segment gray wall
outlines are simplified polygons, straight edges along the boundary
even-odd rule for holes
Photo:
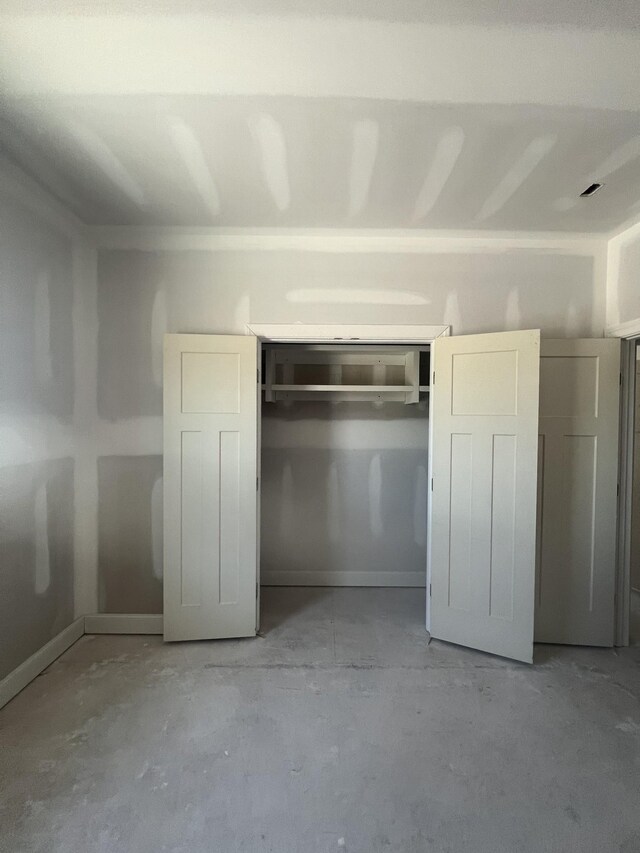
[[[593,250],[560,248],[556,242],[534,248],[497,240],[487,247],[463,239],[434,241],[422,251],[365,252],[336,250],[302,251],[293,249],[247,250],[99,248],[98,255],[98,325],[97,410],[100,437],[98,499],[100,609],[154,612],[160,608],[161,540],[160,462],[162,449],[161,345],[163,332],[244,333],[246,323],[400,323],[451,324],[456,334],[522,328],[541,328],[547,336],[599,336],[603,333],[605,290],[602,243],[593,242]],[[350,500],[358,491],[363,499],[351,506],[349,520],[366,543],[358,554],[359,565],[371,564],[377,571],[399,554],[408,571],[421,562],[425,546],[416,543],[414,478],[425,457],[412,438],[409,450],[392,441],[375,413],[367,413],[367,434],[382,436],[360,450],[319,441],[322,418],[306,413],[296,423],[289,421],[288,438],[274,420],[271,432],[266,424],[264,525],[283,525],[275,496],[288,481],[295,491],[312,470],[320,483],[338,482],[338,492]],[[331,550],[325,536],[330,522],[328,505],[321,497],[336,485],[327,485],[314,498],[309,489],[287,524],[307,523],[308,543],[295,554],[288,565],[307,565],[312,549],[317,555],[316,564],[349,565],[345,537]],[[402,551],[372,547],[382,540],[369,537],[373,515],[368,487],[379,479],[385,488],[380,507],[382,528],[392,544],[405,543]],[[281,564],[282,551],[273,536],[265,536],[265,565]],[[313,444],[315,463],[299,442],[307,440]],[[392,471],[407,472],[409,484]],[[311,427],[317,437],[304,439]]]
[[[424,584],[426,575],[428,404],[426,400],[418,404],[347,402],[282,402],[263,405],[262,438],[261,570],[264,583],[278,580],[279,573],[310,582],[321,572],[367,572],[367,583],[375,584],[380,573],[411,574],[415,583]]]
[[[635,237],[620,243],[619,247],[613,250],[617,256],[617,278],[610,282],[615,291],[613,295],[617,313],[614,322],[624,323],[634,321],[640,321],[640,232]],[[637,227],[632,232],[638,232]]]
[[[0,206],[0,679],[6,675],[69,624],[74,618],[74,365],[72,316],[74,252],[72,239],[47,216],[31,208],[7,192],[2,192]]]

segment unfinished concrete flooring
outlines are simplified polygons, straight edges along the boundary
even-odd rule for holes
[[[535,666],[520,665],[427,640],[422,624],[424,590],[304,589],[263,589],[263,635],[253,640],[163,645],[160,637],[86,636],[0,712],[1,850],[13,853],[205,853],[345,853],[424,853],[430,851],[457,853],[635,853],[640,850],[640,649],[607,650],[537,647]]]

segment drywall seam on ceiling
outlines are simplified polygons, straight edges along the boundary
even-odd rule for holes
[[[190,251],[282,251],[390,253],[439,253],[443,252],[500,253],[515,250],[522,250],[590,255],[605,248],[607,241],[604,236],[591,234],[567,234],[560,237],[557,233],[495,232],[486,231],[470,232],[424,231],[419,234],[402,230],[358,230],[220,229],[148,227],[93,226],[87,229],[97,248]]]
[[[453,126],[444,131],[437,143],[435,151],[422,186],[415,203],[413,221],[424,220],[435,206],[443,190],[455,167],[463,147],[465,135],[463,129],[458,126]]]
[[[219,194],[217,186],[209,167],[203,148],[194,130],[179,116],[171,115],[166,118],[167,129],[174,146],[194,187],[205,207],[214,217],[219,216],[221,207]]]

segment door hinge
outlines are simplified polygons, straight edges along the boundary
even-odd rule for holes
[[[256,480],[256,489],[258,492],[259,488],[259,477],[257,477]]]
[[[432,377],[432,385],[435,385],[436,379],[436,374],[434,370]]]
[[[432,586],[430,582],[429,587],[429,597],[433,596],[432,595]]]
[[[257,379],[258,385],[260,382],[260,371],[261,370],[257,369]]]
[[[617,487],[617,495],[619,498],[620,492],[620,485],[618,482]]]
[[[431,481],[431,490],[433,493],[434,487],[434,480],[432,476]]]
[[[623,376],[622,372],[620,372],[619,377],[619,385],[622,386],[623,384]]]

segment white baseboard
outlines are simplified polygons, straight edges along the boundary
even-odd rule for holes
[[[88,634],[163,634],[163,614],[103,614],[99,613],[84,616],[84,631]]]
[[[132,634],[163,635],[163,614],[102,614],[98,613],[80,617],[14,670],[0,682],[0,708],[5,705],[84,634]],[[280,571],[263,573],[261,583],[266,586],[329,586],[352,587],[425,587],[425,574],[420,572],[321,572]]]
[[[265,586],[329,586],[352,587],[426,587],[426,572],[378,572],[356,571],[337,572],[325,571],[276,571],[261,573],[261,584]]]
[[[84,617],[77,619],[20,665],[0,682],[0,709],[13,698],[85,633]]]

